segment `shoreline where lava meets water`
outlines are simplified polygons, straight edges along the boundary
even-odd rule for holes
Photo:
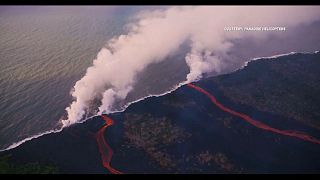
[[[124,107],[119,110],[111,112],[112,113],[122,112],[124,111],[131,105],[152,97],[160,97],[171,93],[183,86],[188,84],[188,82],[187,81],[183,81],[178,84],[171,89],[163,93],[159,94],[150,94],[146,96],[136,100],[128,103],[129,104],[124,105]],[[66,127],[62,126],[60,128],[47,131],[39,133],[40,134],[33,135],[29,137],[16,142],[14,142],[9,146],[3,149],[0,149],[0,152],[6,151],[17,147],[24,143],[34,139],[36,139],[45,135],[53,133],[59,133]],[[239,68],[234,71],[245,68],[248,64],[249,62],[254,61],[261,59],[272,59],[280,57],[287,56],[295,54],[313,54],[320,53],[320,51],[315,51],[313,52],[293,52],[282,54],[278,54],[270,56],[260,57],[253,58],[243,63],[243,65]],[[77,122],[75,124],[78,124],[86,122],[87,120],[100,115],[93,115]],[[231,71],[229,74],[232,73]],[[61,121],[58,122],[61,123]],[[72,125],[74,125],[73,124],[69,124]]]
[[[187,87],[194,89],[205,95],[210,99],[212,103],[222,110],[233,115],[241,118],[250,124],[256,127],[257,128],[268,131],[278,134],[286,136],[288,136],[296,138],[313,143],[318,144],[320,144],[320,140],[317,139],[309,135],[302,132],[299,132],[291,130],[282,130],[274,128],[268,125],[253,119],[247,115],[233,110],[228,108],[223,105],[218,101],[217,100],[214,95],[203,89],[202,88],[191,83],[190,83],[186,85],[188,86]],[[111,148],[104,138],[104,133],[107,128],[108,127],[114,124],[114,121],[110,118],[103,114],[101,117],[105,122],[105,123],[96,134],[96,138],[98,145],[100,154],[101,154],[103,166],[109,170],[112,174],[123,174],[123,173],[113,168],[110,164],[112,157],[113,152]],[[107,151],[106,155],[105,151]]]
[[[212,94],[198,86],[195,85],[191,83],[190,82],[187,86],[198,91],[203,94],[207,96],[211,101],[214,104],[219,108],[224,111],[233,115],[241,118],[252,125],[258,128],[278,134],[286,136],[294,137],[302,140],[311,142],[316,144],[320,144],[320,140],[317,139],[309,135],[302,132],[300,132],[289,130],[282,130],[274,128],[268,125],[253,119],[247,115],[233,110],[226,107],[219,102],[217,100]]]
[[[116,174],[124,174],[118,170],[115,169],[110,165],[113,153],[112,149],[106,141],[104,135],[106,129],[114,124],[114,121],[110,118],[103,114],[101,117],[105,122],[105,123],[99,130],[95,135],[99,150],[99,151],[101,155],[102,161],[103,166],[111,172],[109,173]],[[108,153],[105,153],[106,152]]]

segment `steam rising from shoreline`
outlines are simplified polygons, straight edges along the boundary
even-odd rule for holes
[[[137,74],[143,71],[148,65],[165,60],[170,55],[176,53],[183,44],[187,44],[190,48],[190,52],[185,55],[185,60],[190,69],[190,73],[187,75],[185,83],[194,81],[202,77],[203,74],[211,72],[219,73],[232,62],[228,61],[228,52],[233,45],[231,41],[247,37],[258,39],[266,38],[271,34],[280,34],[284,32],[242,32],[236,31],[228,32],[224,31],[224,26],[284,26],[289,29],[295,26],[305,23],[309,23],[320,19],[320,7],[300,7],[296,6],[288,7],[284,6],[278,7],[256,7],[252,6],[248,7],[240,6],[236,7],[230,6],[226,7],[222,6],[212,7],[196,6],[198,7],[174,7],[164,10],[158,10],[139,13],[134,22],[128,25],[129,29],[128,34],[120,36],[110,40],[106,47],[102,48],[93,62],[93,66],[89,67],[84,77],[77,82],[74,87],[72,93],[74,100],[66,110],[68,114],[68,118],[62,121],[64,126],[68,126],[82,119],[91,102],[96,99],[99,99],[101,103],[98,114],[111,112],[111,107],[116,101],[125,99],[129,93],[134,89]],[[166,78],[164,74],[161,78]]]

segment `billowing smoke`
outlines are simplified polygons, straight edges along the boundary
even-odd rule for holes
[[[82,119],[90,103],[94,100],[99,99],[101,103],[99,109],[99,113],[109,113],[113,103],[118,100],[125,99],[129,92],[132,91],[138,73],[142,72],[148,65],[165,60],[168,56],[174,53],[184,44],[189,44],[190,50],[185,56],[185,60],[190,69],[190,73],[186,76],[186,82],[194,81],[202,77],[203,74],[211,72],[219,73],[223,67],[229,65],[223,60],[227,59],[228,52],[233,45],[232,41],[247,37],[258,39],[266,38],[270,33],[279,34],[286,32],[272,31],[246,31],[225,31],[223,27],[230,26],[247,26],[251,27],[262,26],[285,26],[289,31],[292,27],[320,19],[320,7],[294,6],[269,7],[241,6],[236,7],[230,6],[211,6],[207,7],[201,6],[195,7],[173,7],[165,9],[141,12],[134,18],[134,22],[128,25],[129,31],[126,35],[122,35],[116,38],[110,40],[108,44],[98,53],[97,57],[93,62],[93,66],[89,67],[84,77],[76,83],[72,92],[74,99],[70,106],[66,108],[68,115],[68,119],[62,121],[65,127]]]

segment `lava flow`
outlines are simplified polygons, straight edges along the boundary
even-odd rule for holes
[[[104,138],[104,133],[107,128],[108,127],[112,125],[113,125],[113,120],[105,115],[101,115],[102,119],[105,120],[106,123],[105,124],[95,135],[99,150],[100,154],[101,154],[103,166],[109,170],[112,174],[121,174],[123,173],[119,171],[110,166],[110,163],[112,158],[113,152],[111,148]]]
[[[305,141],[308,141],[313,143],[320,144],[320,140],[317,139],[311,136],[301,132],[299,132],[288,130],[281,130],[271,127],[268,125],[253,119],[247,115],[230,109],[224,106],[219,102],[217,100],[214,96],[205,90],[200,87],[190,83],[187,86],[196,90],[204,94],[218,107],[222,110],[229,113],[233,115],[241,118],[247,122],[258,128],[275,133],[287,136],[289,136],[301,139]]]

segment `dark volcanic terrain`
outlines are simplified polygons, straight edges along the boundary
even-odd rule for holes
[[[164,96],[148,98],[132,105],[123,112],[107,115],[115,121],[113,125],[106,129],[105,138],[113,151],[111,166],[125,173],[320,173],[320,145],[292,137],[277,134],[257,128],[240,118],[223,111],[216,106],[204,95],[184,85],[177,90]],[[258,121],[278,129],[302,132],[320,140],[320,52],[309,54],[297,53],[270,59],[264,58],[249,62],[247,66],[230,74],[206,78],[194,84],[206,90],[216,97],[218,101],[226,107],[245,114]],[[0,153],[0,173],[111,173],[103,167],[101,158],[95,138],[95,133],[103,126],[104,122],[100,117],[95,117],[81,124],[77,124],[65,129],[59,133],[51,134],[29,141],[14,149]],[[21,172],[21,166],[27,169]]]

